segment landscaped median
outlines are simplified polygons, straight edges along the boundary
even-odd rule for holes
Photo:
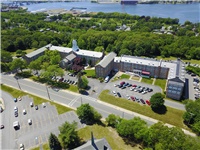
[[[50,104],[55,106],[58,112],[58,114],[61,114],[72,110],[71,108],[67,107],[51,101],[41,98],[37,96],[35,96],[31,94],[15,89],[5,85],[1,85],[0,88],[1,86],[1,90],[2,90],[9,93],[14,97],[15,97],[15,98],[20,96],[21,97],[27,95],[28,95],[33,98],[35,106],[36,105],[38,105],[43,103],[44,102],[49,102]]]
[[[99,96],[99,98],[100,100],[108,103],[134,112],[150,117],[163,122],[163,123],[167,123],[175,126],[189,130],[191,130],[183,124],[183,118],[182,118],[184,111],[183,111],[169,107],[166,106],[166,110],[167,109],[165,114],[159,114],[152,111],[151,107],[150,107],[146,105],[142,105],[136,102],[133,102],[133,101],[121,98],[118,98],[109,94],[109,90],[104,90]]]

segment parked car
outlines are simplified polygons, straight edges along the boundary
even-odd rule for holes
[[[135,97],[133,96],[129,97],[131,98],[131,100],[135,101]]]
[[[14,98],[14,102],[17,102],[17,98]]]
[[[118,91],[117,93],[118,97],[121,97],[121,95]]]
[[[38,105],[35,105],[35,109],[38,110]]]
[[[116,91],[112,91],[112,92],[116,97],[117,95]]]
[[[117,87],[118,85],[119,84],[114,84],[114,87]]]
[[[28,124],[31,125],[32,124],[32,120],[30,119],[28,119]]]
[[[20,96],[16,99],[19,101],[23,100],[22,99]]]
[[[18,117],[18,112],[14,112],[14,116],[17,117]]]
[[[133,85],[129,83],[128,87],[131,87]]]
[[[1,125],[0,129],[3,129],[4,127],[4,125]]]
[[[154,90],[150,88],[148,91],[148,92],[152,92]]]
[[[132,87],[136,87],[138,86],[134,84],[133,86],[132,84]]]
[[[18,107],[15,106],[14,108],[14,112],[18,112]]]
[[[34,106],[33,102],[30,102],[30,106],[33,107]]]
[[[25,115],[27,113],[25,109],[24,108],[23,113]]]
[[[145,104],[145,101],[142,99],[139,100],[144,104]]]
[[[126,83],[124,81],[120,83],[120,85],[124,85]]]
[[[150,105],[150,101],[148,100],[146,100],[146,104]]]
[[[24,150],[24,145],[22,144],[20,144],[19,148],[20,150]]]
[[[121,88],[121,89],[125,89],[127,87],[123,85]]]
[[[46,104],[44,103],[42,103],[43,108],[47,107],[46,106]]]
[[[117,87],[122,88],[124,86],[121,84]]]

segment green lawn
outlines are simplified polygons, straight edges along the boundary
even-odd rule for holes
[[[35,106],[36,105],[38,105],[43,103],[44,102],[49,102],[50,104],[55,106],[58,112],[58,114],[60,114],[70,111],[72,111],[72,109],[67,107],[51,101],[47,100],[37,96],[35,96],[31,94],[29,94],[25,92],[9,87],[5,85],[1,85],[1,89],[6,92],[10,93],[13,97],[17,97],[22,96],[20,97],[27,95],[31,97],[32,98],[33,98]]]
[[[153,79],[151,78],[145,78],[143,77],[141,81],[142,82],[149,84],[152,84],[153,83]]]
[[[166,84],[166,79],[156,79],[154,86],[155,85],[160,86],[164,93]]]
[[[96,76],[95,70],[87,70],[83,71],[87,74],[84,75],[88,76],[92,76],[90,77]]]
[[[70,90],[70,91],[78,93],[78,91],[79,91],[77,86],[75,85],[70,85],[68,89],[66,90]]]
[[[129,79],[130,77],[130,75],[124,74],[122,74],[120,78],[123,79]]]
[[[50,150],[48,143],[46,143],[42,145],[43,150]],[[36,147],[32,149],[30,150],[40,150],[40,147]]]
[[[123,141],[122,137],[119,136],[115,129],[114,129],[110,127],[105,127],[98,125],[93,125],[91,126],[86,126],[86,127],[79,130],[78,129],[78,134],[80,138],[84,141],[87,141],[91,139],[91,131],[93,132],[94,138],[98,139],[105,138],[108,142],[113,150],[139,150],[139,146],[132,147],[129,145],[125,145],[127,144]]]
[[[160,114],[153,112],[149,106],[145,105],[141,105],[135,102],[131,101],[121,98],[117,98],[109,94],[109,90],[104,90],[99,96],[100,100],[104,101],[105,102],[118,106],[131,111],[136,112],[143,115],[159,120],[165,123],[168,123],[174,125],[178,127],[184,128],[188,130],[189,130],[183,123],[183,119],[182,117],[184,113],[184,111],[183,111],[169,107],[166,107],[167,110],[165,114]]]

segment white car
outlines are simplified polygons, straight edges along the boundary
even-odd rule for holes
[[[117,96],[117,95],[116,91],[112,91],[115,96]]]
[[[33,107],[33,102],[30,102],[30,106]]]
[[[117,87],[119,85],[115,84],[114,83],[114,87]]]
[[[18,112],[18,109],[15,105],[14,110],[14,112]]]
[[[44,103],[42,103],[43,108],[47,107],[46,106],[46,104]]]
[[[27,113],[25,109],[23,111],[24,116],[25,114],[26,116],[26,112]]]
[[[21,149],[19,150],[24,150],[24,145],[22,144],[20,144],[19,148]]]
[[[28,124],[31,125],[32,124],[32,120],[30,119],[28,119]]]

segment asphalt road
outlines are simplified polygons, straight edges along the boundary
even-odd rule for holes
[[[61,90],[57,92],[53,90],[50,88],[48,88],[48,89],[51,101],[52,100],[70,107],[75,108],[81,105],[81,103],[88,103],[101,113],[104,118],[105,118],[110,114],[115,114],[125,118],[130,119],[134,117],[135,116],[133,112],[131,112],[121,109],[117,107],[112,107],[96,99],[89,96],[83,95],[82,95],[64,90]],[[18,81],[20,86],[23,91],[37,95],[42,97],[48,99],[47,88],[45,85],[39,83],[33,82],[29,80],[25,79],[19,79]],[[5,84],[12,86],[16,88],[20,89],[15,78],[12,76],[3,75],[1,76],[2,80],[2,83]],[[143,118],[149,125],[153,124],[158,121],[149,121],[148,117],[143,117]]]

